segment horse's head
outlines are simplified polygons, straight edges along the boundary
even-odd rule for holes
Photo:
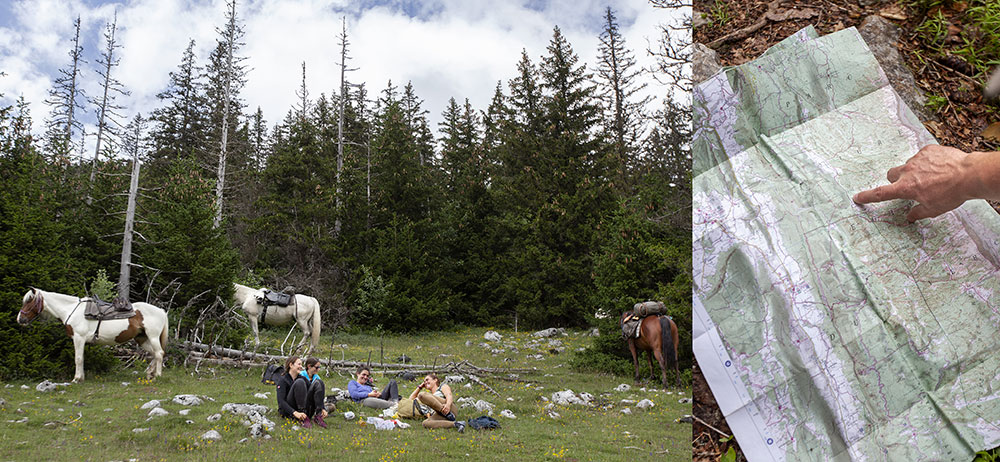
[[[22,297],[22,307],[17,316],[17,322],[22,325],[26,325],[36,319],[42,311],[44,307],[44,300],[41,291],[33,288]]]

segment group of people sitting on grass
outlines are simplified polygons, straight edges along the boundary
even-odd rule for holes
[[[304,362],[297,356],[290,356],[285,362],[284,373],[276,382],[278,409],[280,415],[291,420],[305,428],[311,428],[313,424],[326,428],[325,418],[328,414],[324,406],[325,386],[318,374],[321,365],[318,359],[309,356]],[[451,389],[447,384],[442,384],[437,375],[430,372],[410,395],[409,399],[422,404],[430,415],[421,424],[426,428],[456,428],[460,432],[464,432],[465,422],[458,420],[452,411],[454,399]],[[375,409],[388,409],[400,401],[397,382],[391,379],[381,392],[374,389],[374,379],[366,366],[358,367],[356,380],[351,380],[348,385],[348,392],[354,401]]]

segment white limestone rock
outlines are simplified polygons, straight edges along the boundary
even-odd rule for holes
[[[183,406],[195,406],[200,405],[203,403],[202,399],[195,395],[189,394],[181,394],[175,396],[172,400],[172,402]]]

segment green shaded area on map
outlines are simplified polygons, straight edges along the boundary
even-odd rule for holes
[[[1000,256],[1000,217],[984,201],[973,201],[939,218],[908,225],[904,215],[912,203],[900,200],[858,207],[850,198],[857,192],[885,182],[885,172],[934,140],[890,87],[876,60],[854,28],[818,38],[811,28],[793,35],[758,59],[716,75],[696,87],[694,102],[694,294],[703,304],[731,362],[723,369],[746,390],[742,404],[752,409],[756,431],[734,428],[738,441],[764,434],[763,452],[746,451],[751,460],[781,455],[788,460],[970,460],[975,451],[1000,445],[1000,361],[996,354],[1000,327]],[[700,365],[715,360],[696,349]]]

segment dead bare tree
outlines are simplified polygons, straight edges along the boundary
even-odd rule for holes
[[[132,249],[136,207],[136,200],[138,193],[138,184],[140,168],[139,156],[143,145],[143,134],[145,122],[140,114],[134,118],[126,135],[125,144],[126,152],[132,156],[132,170],[127,204],[125,226],[120,264],[118,287],[119,296],[128,300],[130,291],[130,276]]]
[[[651,5],[655,8],[665,9],[671,12],[671,19],[666,23],[659,24],[660,37],[655,44],[649,44],[648,52],[656,58],[656,63],[650,70],[654,78],[659,82],[670,86],[686,94],[690,93],[692,86],[692,63],[691,65],[693,4],[692,0],[650,0]]]
[[[240,42],[244,33],[242,26],[238,24],[236,10],[236,0],[228,0],[227,4],[226,25],[220,32],[223,37],[223,45],[225,49],[225,57],[226,65],[223,78],[223,109],[221,121],[221,132],[219,156],[217,171],[217,176],[215,206],[216,215],[213,221],[213,227],[218,228],[221,224],[223,213],[223,197],[224,197],[229,124],[234,78],[234,71],[238,64],[233,54],[244,44]]]
[[[308,117],[308,90],[306,84],[306,62],[302,61],[302,81],[300,89],[295,93],[300,99],[299,116],[300,120],[303,125],[307,123]]]
[[[95,152],[91,167],[90,184],[94,184],[96,172],[96,168],[103,142],[107,140],[110,147],[117,136],[121,115],[118,111],[125,109],[115,103],[116,96],[129,96],[129,92],[125,90],[123,84],[112,76],[112,70],[120,64],[120,58],[115,55],[116,50],[122,47],[116,40],[117,22],[117,13],[116,11],[113,21],[107,24],[104,36],[106,43],[105,49],[98,60],[99,68],[98,73],[103,80],[103,93],[100,99],[93,99],[91,103],[97,105],[97,134]]]
[[[80,43],[80,35],[81,21],[79,15],[74,22],[74,31],[73,46],[69,53],[71,63],[68,69],[58,69],[60,76],[56,78],[45,102],[51,109],[51,114],[46,123],[48,131],[46,137],[49,150],[63,162],[67,162],[74,148],[73,133],[74,128],[82,130],[82,125],[76,117],[76,110],[84,111],[83,107],[77,102],[78,98],[86,96],[79,83],[82,66],[85,62],[83,58],[83,49]]]
[[[342,225],[340,216],[341,204],[341,172],[343,168],[343,156],[344,136],[343,132],[344,122],[344,114],[347,97],[347,92],[349,84],[345,77],[346,72],[350,71],[359,70],[355,68],[348,69],[346,64],[347,60],[351,59],[347,54],[347,50],[349,43],[346,32],[346,16],[342,20],[342,32],[340,36],[341,54],[341,59],[339,65],[341,70],[340,79],[340,89],[338,119],[338,143],[337,166],[335,176],[336,188],[335,195],[337,214],[335,220],[334,233],[334,237],[339,237]]]

